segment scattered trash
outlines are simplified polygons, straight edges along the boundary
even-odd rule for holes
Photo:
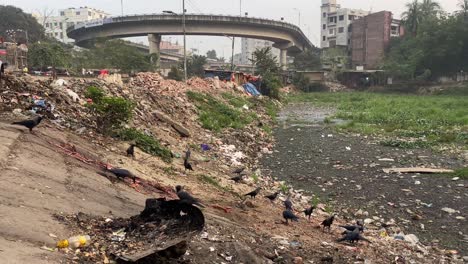
[[[126,236],[125,228],[123,228],[117,231],[112,233],[112,235],[111,240],[113,241],[117,241],[119,242],[125,240],[125,234]]]
[[[210,252],[214,252],[215,250],[215,248],[213,247],[209,247]]]
[[[452,178],[452,181],[456,181],[460,179],[459,177],[456,177]]]
[[[67,239],[61,240],[57,242],[57,247],[60,248],[69,248],[67,247],[76,248],[83,247],[89,245],[91,239],[89,235],[81,235],[77,236],[74,236]]]
[[[377,160],[379,161],[390,162],[394,162],[395,160],[391,158],[381,158]]]
[[[415,185],[420,185],[422,183],[419,181],[415,181]]]
[[[201,144],[201,147],[202,151],[207,151],[211,150],[211,147],[209,145],[205,144]]]
[[[350,151],[351,149],[351,147],[346,147],[346,150]]]
[[[51,233],[48,234],[48,235],[53,238],[57,238],[57,236],[55,234]]]
[[[417,167],[414,167],[410,168],[386,168],[382,170],[386,173],[452,173],[455,171],[448,169],[437,169],[427,168]]]
[[[442,208],[441,210],[450,214],[452,214],[458,212],[454,209],[446,207]]]

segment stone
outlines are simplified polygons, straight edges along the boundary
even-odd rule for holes
[[[460,179],[459,177],[456,177],[452,178],[452,181],[456,181]]]
[[[300,257],[296,257],[293,259],[293,263],[296,264],[303,264],[303,259]]]

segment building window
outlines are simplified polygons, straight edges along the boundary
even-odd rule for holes
[[[351,39],[348,39],[348,45],[352,44],[351,43]]]
[[[323,14],[324,19],[325,18],[327,17],[327,13],[325,11]]]
[[[60,38],[63,39],[63,32],[60,32]]]
[[[61,21],[59,24],[59,28],[62,28],[63,25]]]
[[[332,23],[336,23],[337,21],[337,17],[336,16],[334,17],[329,17],[329,22]]]
[[[350,15],[349,14],[348,19],[352,21],[353,19],[354,21],[355,17],[354,15]]]
[[[339,17],[339,21],[343,21],[344,19],[344,15],[340,15]]]
[[[338,29],[338,33],[343,33],[344,31],[344,27],[339,27]]]
[[[326,36],[323,36],[323,41],[326,41]]]
[[[335,34],[335,30],[333,29],[329,29],[329,35],[334,35]]]
[[[60,16],[65,16],[65,12],[63,11],[61,11],[60,14]]]
[[[76,14],[76,16],[79,16],[80,15],[80,11],[77,11]]]
[[[348,28],[348,32],[352,32],[352,25],[349,25]]]
[[[56,27],[57,26],[57,22],[54,22],[54,26]]]
[[[323,24],[323,30],[326,30],[326,24]]]
[[[88,16],[92,16],[92,15],[91,11],[88,11]]]

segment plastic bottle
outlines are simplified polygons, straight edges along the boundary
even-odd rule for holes
[[[89,235],[81,235],[77,236],[74,236],[67,239],[58,241],[57,243],[57,247],[60,248],[66,248],[70,247],[73,248],[77,248],[86,246],[90,243],[90,239],[91,240]]]

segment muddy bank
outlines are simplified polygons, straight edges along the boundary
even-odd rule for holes
[[[334,110],[315,107],[309,104],[294,104],[286,107],[280,115],[280,125],[273,131],[277,142],[273,154],[263,157],[262,164],[265,172],[281,180],[285,180],[297,189],[303,189],[328,202],[331,208],[342,217],[357,218],[368,218],[373,229],[394,222],[407,234],[414,233],[426,244],[440,244],[451,249],[457,249],[464,255],[468,255],[468,225],[466,219],[468,200],[468,182],[462,179],[454,180],[449,175],[387,174],[383,172],[382,168],[423,166],[428,167],[455,168],[466,166],[466,162],[455,156],[438,153],[425,149],[403,150],[379,145],[377,140],[366,136],[337,133],[333,126],[324,124],[322,119],[333,114]],[[444,208],[454,209],[453,213],[447,213]]]

